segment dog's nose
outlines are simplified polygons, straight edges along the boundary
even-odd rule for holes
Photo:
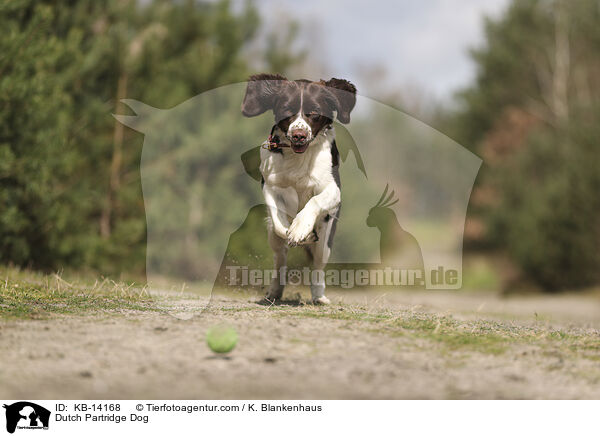
[[[295,130],[293,131],[292,132],[292,140],[295,142],[303,142],[307,139],[307,135],[305,131],[303,130]]]

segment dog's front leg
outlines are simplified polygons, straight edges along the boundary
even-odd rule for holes
[[[287,241],[290,246],[294,246],[306,242],[312,234],[316,222],[320,218],[333,211],[339,206],[341,199],[341,195],[339,187],[334,182],[330,182],[319,194],[314,196],[307,202],[305,206],[295,217],[287,232]]]
[[[288,216],[292,216],[297,211],[298,203],[297,195],[293,190],[274,187],[265,184],[263,188],[263,193],[268,212],[271,222],[271,227],[273,232],[282,239],[287,240],[287,235],[289,224]]]
[[[297,195],[293,189],[288,189],[264,185],[263,192],[267,208],[268,217],[267,221],[268,233],[268,241],[273,251],[274,261],[274,266],[276,273],[271,282],[266,296],[267,300],[272,301],[279,300],[282,296],[287,273],[287,264],[286,266],[288,248],[287,243],[287,230],[289,226],[289,216],[293,215],[297,210],[298,206],[298,200]]]

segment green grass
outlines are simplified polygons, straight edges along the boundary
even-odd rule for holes
[[[0,319],[44,319],[56,314],[81,314],[94,311],[115,312],[126,310],[157,310],[151,305],[152,301],[143,287],[113,281],[108,279],[92,282],[68,282],[57,274],[49,275],[27,271],[23,271],[13,268],[1,268],[0,273]]]
[[[401,311],[369,310],[363,307],[355,307],[347,305],[338,305],[326,308],[277,306],[276,315],[282,317],[317,318],[334,320],[355,325],[370,333],[382,334],[402,338],[411,339],[410,344],[417,344],[419,340],[438,345],[447,351],[475,352],[496,355],[503,353],[512,347],[530,345],[559,352],[565,358],[574,358],[581,357],[595,361],[600,360],[600,333],[571,330],[552,329],[543,325],[533,326],[520,326],[512,323],[487,320],[461,321],[449,316],[440,316],[435,314],[405,310]]]
[[[256,305],[243,305],[239,307],[215,306],[207,308],[234,317],[236,312],[254,312],[259,316],[265,316],[264,311],[275,317],[300,319],[305,318],[329,320],[337,324],[333,328],[358,328],[367,334],[384,335],[398,338],[400,348],[436,346],[441,352],[456,354],[480,353],[498,355],[520,347],[532,346],[544,353],[557,354],[566,359],[583,358],[595,362],[600,361],[600,335],[598,331],[572,328],[556,329],[541,321],[531,325],[519,325],[511,320],[495,321],[484,319],[462,321],[451,316],[419,311],[375,309],[364,306],[340,303],[325,307],[317,307],[293,300],[291,305],[260,306]],[[120,314],[129,311],[160,311],[161,303],[170,303],[175,297],[164,297],[167,301],[156,301],[156,297],[151,298],[144,287],[131,283],[114,282],[108,279],[89,281],[61,277],[55,274],[49,275],[10,268],[0,268],[0,319],[43,319],[65,314],[74,315],[106,313]]]
[[[509,338],[497,333],[483,329],[466,328],[459,322],[450,317],[441,317],[424,313],[404,312],[400,314],[396,313],[371,313],[360,310],[352,310],[345,309],[333,312],[325,311],[307,311],[298,314],[303,317],[324,318],[347,321],[357,321],[369,324],[367,328],[369,332],[394,336],[428,340],[436,342],[449,350],[470,350],[484,353],[499,354],[505,351],[509,343]]]

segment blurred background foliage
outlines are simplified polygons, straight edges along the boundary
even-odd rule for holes
[[[600,104],[600,8],[595,0],[562,1],[527,0],[513,2],[500,20],[485,22],[486,45],[471,52],[478,69],[477,82],[458,96],[462,110],[446,115],[447,132],[483,158],[484,164],[471,200],[470,212],[465,231],[467,247],[502,251],[514,265],[514,272],[507,279],[507,285],[528,283],[546,290],[570,289],[597,284],[600,277],[600,204],[598,196],[600,160],[598,118]]]
[[[229,2],[88,0],[55,1],[15,0],[0,3],[0,23],[4,31],[0,44],[0,262],[46,270],[64,268],[87,269],[109,275],[143,276],[146,263],[146,218],[141,188],[140,165],[143,136],[115,121],[111,114],[132,112],[118,101],[126,97],[160,108],[170,108],[213,88],[242,81],[257,71],[288,73],[298,71],[305,61],[306,50],[294,46],[301,24],[291,22],[284,28],[261,35],[261,17],[251,2],[234,9]],[[471,52],[477,68],[477,79],[448,105],[402,100],[403,91],[390,89],[387,103],[405,110],[440,130],[485,160],[473,193],[465,229],[466,253],[504,259],[503,278],[506,287],[532,285],[548,291],[598,285],[600,266],[599,140],[600,90],[600,11],[596,0],[514,0],[499,19],[485,21],[485,43]],[[377,114],[361,114],[357,122],[366,123]]]
[[[213,3],[153,1],[148,2],[91,0],[58,2],[54,1],[18,0],[0,4],[0,22],[5,33],[0,42],[0,262],[42,269],[71,268],[88,268],[108,274],[142,274],[144,270],[146,228],[139,170],[143,136],[117,123],[111,114],[128,110],[118,102],[127,96],[162,108],[174,106],[204,91],[229,83],[243,81],[251,72],[243,50],[256,36],[259,20],[256,10],[250,4],[235,14],[227,1]],[[269,53],[261,53],[266,71],[272,69],[271,59],[281,68],[296,61],[295,57],[283,41],[269,46]],[[287,54],[277,55],[279,49]]]

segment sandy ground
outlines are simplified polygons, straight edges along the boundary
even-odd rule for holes
[[[448,316],[469,328],[473,322],[496,322],[502,328],[530,331],[537,328],[542,334],[560,329],[585,335],[593,341],[600,337],[600,301],[582,297],[516,297],[505,299],[489,295],[424,291],[388,294],[329,293],[334,303],[326,308],[294,304],[271,307],[256,304],[255,297],[215,297],[208,309],[188,320],[177,319],[163,312],[96,313],[77,316],[58,315],[46,320],[0,320],[0,397],[10,399],[121,399],[156,398],[184,399],[301,398],[309,399],[470,398],[600,398],[600,349],[586,349],[584,356],[563,347],[560,341],[516,341],[499,353],[483,352],[474,347],[446,347],[435,339],[407,334],[391,327],[390,319]],[[239,346],[227,357],[215,356],[205,345],[204,336],[209,326],[225,321],[239,330]],[[389,317],[380,322],[369,321],[364,315],[376,316],[381,314]],[[172,303],[185,306],[186,300]]]

